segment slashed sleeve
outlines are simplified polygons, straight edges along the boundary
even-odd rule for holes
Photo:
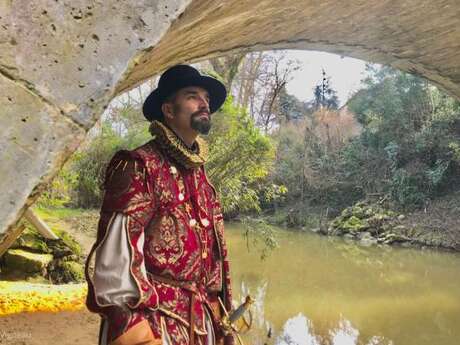
[[[158,294],[148,280],[146,274],[143,250],[144,242],[144,230],[155,213],[155,201],[149,185],[149,176],[142,159],[129,151],[119,151],[113,158],[107,168],[104,185],[105,191],[98,228],[97,239],[87,259],[86,270],[88,285],[87,305],[89,310],[108,315],[118,308],[139,311],[146,309],[156,309],[158,305]],[[90,268],[93,253],[95,255],[94,268]]]

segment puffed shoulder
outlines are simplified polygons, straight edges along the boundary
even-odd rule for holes
[[[107,168],[104,185],[104,189],[115,196],[118,196],[127,192],[129,187],[133,181],[133,179],[136,175],[144,173],[145,169],[141,160],[135,157],[130,151],[123,150],[117,152],[111,160]]]
[[[146,169],[143,160],[135,152],[123,150],[117,152],[111,160],[107,168],[105,177],[104,186],[105,192],[103,204],[103,209],[113,211],[124,211],[136,201],[144,200],[149,197],[148,189],[146,179]]]

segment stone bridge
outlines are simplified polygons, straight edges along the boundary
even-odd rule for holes
[[[322,0],[136,0],[129,1],[102,0],[0,0],[0,206],[0,237],[8,232],[81,142],[111,99],[116,95],[131,88],[173,64],[194,61],[235,51],[275,49],[302,49],[326,51],[389,65],[424,77],[460,99],[460,2],[456,0],[359,0],[342,1]]]

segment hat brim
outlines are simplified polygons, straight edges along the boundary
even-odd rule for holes
[[[212,77],[206,76],[195,76],[183,79],[168,89],[163,89],[157,88],[147,97],[143,105],[143,115],[150,121],[163,119],[163,114],[161,108],[163,103],[167,97],[182,88],[193,86],[201,87],[208,92],[210,101],[209,102],[210,113],[216,112],[222,105],[225,101],[227,94],[225,86],[218,80]]]

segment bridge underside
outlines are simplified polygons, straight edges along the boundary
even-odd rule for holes
[[[80,143],[113,97],[176,63],[191,62],[236,51],[276,49],[302,49],[326,51],[389,65],[424,77],[460,99],[460,3],[456,0],[405,0],[401,1],[377,0],[342,2],[327,0],[300,1],[296,0],[228,0],[166,0],[121,2],[110,0],[102,3],[85,0],[59,2],[52,0],[19,1],[0,3],[0,132],[0,150],[2,161],[0,168],[0,235],[7,233]]]

